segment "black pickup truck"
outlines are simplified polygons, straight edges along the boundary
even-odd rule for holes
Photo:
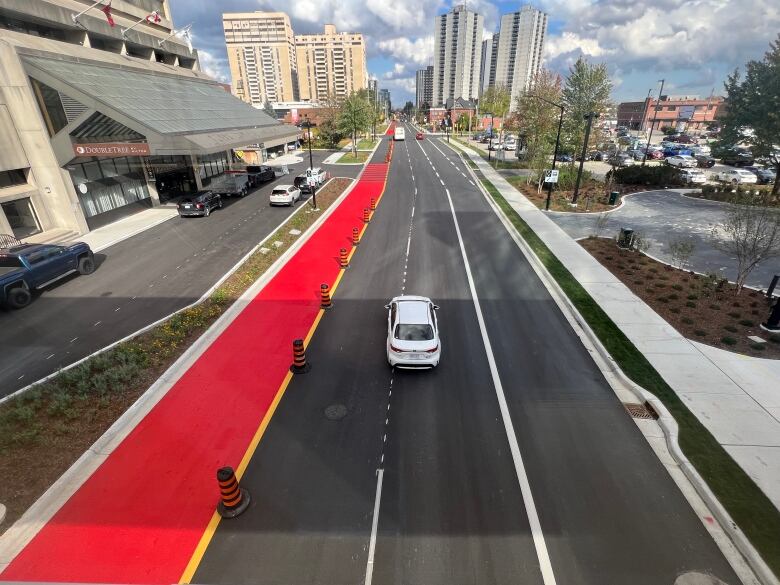
[[[22,244],[0,249],[0,305],[14,309],[19,309],[28,305],[32,299],[32,292],[45,287],[73,273],[90,274],[96,269],[92,251],[86,243],[78,242],[68,246],[41,244]]]

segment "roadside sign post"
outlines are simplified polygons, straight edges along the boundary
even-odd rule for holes
[[[306,171],[307,179],[307,184],[310,188],[312,193],[312,200],[314,209],[317,209],[316,202],[316,194],[317,178],[312,174],[312,170],[311,168]]]
[[[559,176],[559,170],[555,169],[551,169],[545,171],[544,183],[557,183]]]

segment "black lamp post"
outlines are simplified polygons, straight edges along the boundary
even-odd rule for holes
[[[490,127],[490,137],[488,141],[488,163],[491,159],[491,148],[493,137],[493,124],[494,114],[491,112],[485,112],[484,115],[487,116],[489,115],[491,120]]]
[[[593,120],[599,117],[599,114],[594,112],[590,112],[583,117],[587,121],[586,130],[582,152],[581,154],[579,167],[572,200],[572,205],[576,205],[577,202],[582,173],[590,135]]]
[[[646,146],[642,162],[642,166],[644,166],[646,162],[647,156],[654,129],[657,119],[657,112],[659,111],[661,98],[665,81],[664,79],[658,81],[661,83],[657,102],[654,108],[654,115],[651,124],[650,132],[648,137]]]
[[[305,115],[304,125],[307,129],[308,133],[308,145],[310,161],[310,171],[314,170],[313,169],[313,159],[311,141],[312,143],[311,132],[311,122],[308,118],[308,115]],[[312,204],[314,209],[318,208],[317,207],[316,202],[316,185],[312,184],[310,186],[312,193]]]

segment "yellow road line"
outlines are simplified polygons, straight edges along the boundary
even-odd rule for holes
[[[293,377],[293,373],[288,371],[260,425],[254,435],[235,472],[239,482],[249,464],[267,428],[274,413]],[[221,516],[215,511],[199,541],[179,581],[182,584],[188,584],[194,575],[220,523]],[[320,309],[304,340],[304,345],[308,346],[325,312],[324,308]],[[331,297],[333,296],[346,270],[341,268],[331,288]],[[384,193],[387,182],[387,173],[382,188],[377,200],[377,206]],[[360,239],[368,227],[368,224],[364,224]],[[356,247],[352,246],[349,258],[354,254]]]

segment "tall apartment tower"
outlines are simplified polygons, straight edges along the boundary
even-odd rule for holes
[[[416,74],[416,107],[419,108],[424,104],[428,104],[429,108],[432,104],[433,82],[433,65],[427,67],[424,69],[418,70]]]
[[[284,12],[256,12],[247,13],[223,13],[223,25],[232,80],[232,93],[244,101],[261,108],[265,102],[289,102],[298,100],[297,63],[295,41],[289,18]]]
[[[300,100],[317,102],[328,97],[345,97],[355,91],[368,88],[365,42],[362,33],[337,33],[335,25],[326,23],[323,34],[295,35]]]
[[[504,85],[510,90],[512,112],[516,107],[516,97],[530,88],[535,76],[540,69],[547,26],[547,15],[529,5],[524,5],[519,12],[502,15],[501,19],[498,44],[495,56],[495,85]]]
[[[468,10],[465,5],[454,6],[450,12],[436,17],[434,25],[434,46],[432,107],[443,104],[449,99],[476,99],[479,95],[481,52],[484,20],[482,15]]]
[[[480,96],[489,87],[495,85],[496,71],[496,62],[499,40],[499,34],[497,33],[490,38],[483,41],[482,46],[480,73]]]

